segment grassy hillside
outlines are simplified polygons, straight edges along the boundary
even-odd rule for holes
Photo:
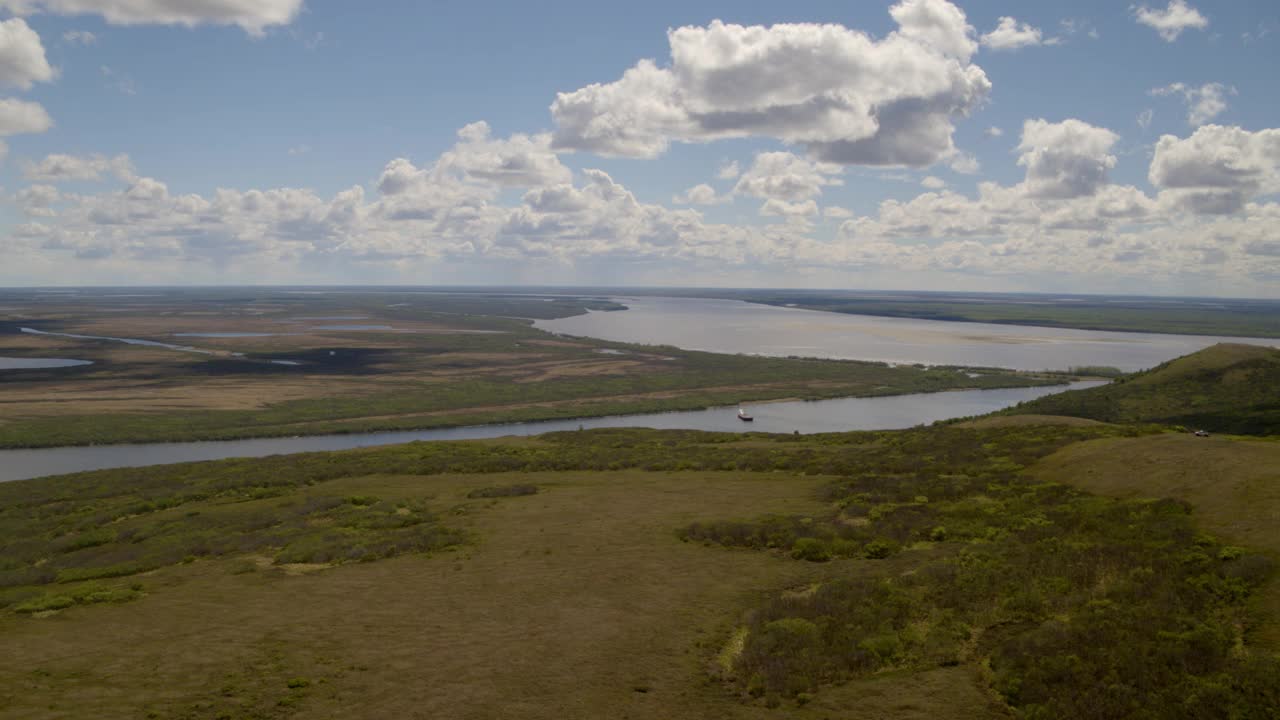
[[[1253,612],[1272,570],[1271,558],[1200,533],[1186,502],[1099,497],[1027,471],[1082,443],[1143,441],[1151,428],[1079,424],[925,429],[807,436],[612,429],[463,443],[416,443],[389,448],[106,471],[0,485],[0,671],[0,717],[289,718],[293,717],[766,718],[812,717],[967,718],[1263,716],[1280,703],[1280,661],[1253,646]]]
[[[1280,534],[1276,521],[1280,514],[1280,443],[1273,440],[1247,440],[1219,437],[1205,439],[1183,434],[1165,434],[1130,438],[1116,438],[1073,444],[1035,464],[1029,472],[1041,481],[1067,483],[1093,493],[1123,498],[1168,497],[1191,504],[1198,527],[1230,542],[1263,550],[1273,557],[1280,557]],[[1260,619],[1256,626],[1256,640],[1269,647],[1280,651],[1280,583],[1270,583],[1258,597]]]
[[[1033,414],[1070,416],[1108,422],[1139,422],[1178,425],[1217,432],[1261,435],[1280,434],[1280,350],[1251,345],[1219,344],[1196,353],[1167,362],[1150,370],[1124,377],[1106,386],[1055,394],[1021,404],[1002,413],[1012,415]]]

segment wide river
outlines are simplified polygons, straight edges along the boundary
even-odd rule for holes
[[[1061,370],[1090,365],[1112,366],[1127,371],[1141,370],[1223,341],[1278,346],[1280,340],[1251,338],[1111,332],[978,323],[921,320],[832,313],[724,300],[685,298],[618,298],[629,310],[591,313],[562,319],[538,321],[535,326],[551,332],[623,342],[673,346],[710,352],[871,360],[907,364],[991,366],[1027,370]]]
[[[763,403],[748,407],[755,420],[749,424],[738,419],[734,408],[523,423],[485,425],[433,430],[224,441],[92,446],[0,451],[0,482],[90,470],[316,451],[330,451],[424,440],[463,440],[603,427],[641,427],[719,431],[755,431],[779,433],[805,433],[904,428],[944,419],[982,414],[1068,388],[1063,386],[963,391],[870,398],[847,398],[834,400]],[[1069,387],[1080,388],[1100,384],[1096,382],[1080,382]]]

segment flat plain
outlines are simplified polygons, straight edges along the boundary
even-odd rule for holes
[[[522,296],[380,291],[328,293],[274,289],[156,291],[139,298],[136,293],[34,294],[9,291],[0,297],[0,357],[57,357],[92,361],[93,365],[39,370],[0,370],[0,448],[157,441],[221,439],[409,429],[691,409],[764,400],[883,395],[965,388],[1014,387],[1065,382],[1064,377],[993,370],[971,373],[959,368],[892,367],[883,363],[732,356],[556,336],[531,327],[531,319],[620,309],[616,303],[593,296]],[[199,352],[67,335],[136,339],[193,348]]]

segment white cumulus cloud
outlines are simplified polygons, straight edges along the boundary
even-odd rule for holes
[[[717,178],[723,180],[732,180],[737,178],[741,172],[739,165],[737,161],[732,161],[722,166],[717,173]]]
[[[289,25],[303,9],[303,0],[0,0],[0,8],[20,16],[42,13],[74,16],[88,14],[99,15],[111,24],[126,25],[150,24],[194,26],[202,24],[235,25],[254,35],[261,35],[267,27]]]
[[[731,198],[718,195],[715,189],[707,184],[703,183],[694,186],[682,193],[673,197],[673,202],[677,204],[700,205],[712,205],[728,202]]]
[[[75,45],[88,46],[96,44],[97,40],[97,36],[93,33],[89,31],[77,30],[70,30],[63,33],[62,38],[63,42],[70,45]]]
[[[1280,129],[1269,129],[1253,132],[1237,127],[1206,125],[1198,129],[1189,137],[1184,139],[1171,135],[1163,135],[1156,144],[1148,175],[1152,184],[1161,189],[1161,200],[1172,206],[1202,214],[1226,214],[1241,210],[1248,201],[1260,194],[1280,192]]]
[[[795,202],[809,200],[821,194],[823,187],[844,184],[837,176],[841,168],[836,165],[811,161],[788,152],[764,152],[757,155],[752,165],[739,179],[734,189],[736,193],[759,198]]]
[[[1044,44],[1043,31],[1027,23],[1017,21],[1014,17],[1004,16],[999,19],[997,27],[981,37],[981,42],[983,46],[996,50],[1011,50]]]
[[[1218,83],[1208,83],[1198,87],[1189,86],[1183,83],[1177,82],[1166,86],[1149,90],[1152,96],[1180,96],[1188,106],[1188,123],[1194,127],[1203,125],[1214,119],[1228,108],[1226,96],[1237,94],[1236,88]]]
[[[817,203],[812,199],[796,202],[790,202],[776,198],[770,198],[761,206],[759,214],[766,217],[803,218],[818,214],[819,210]]]
[[[51,207],[60,200],[60,194],[56,187],[50,185],[36,184],[21,190],[14,195],[14,199],[28,217],[52,217],[56,215]]]
[[[1202,29],[1208,26],[1209,20],[1195,8],[1189,5],[1183,0],[1172,0],[1164,10],[1143,5],[1134,9],[1134,16],[1137,22],[1152,28],[1167,42],[1174,42],[1186,29]]]
[[[110,174],[124,181],[130,181],[136,177],[129,157],[123,154],[111,157],[100,154],[84,156],[76,156],[64,154],[50,154],[38,162],[27,162],[23,168],[23,175],[26,180],[52,183],[72,181],[97,181],[105,174]]]
[[[972,175],[978,173],[981,169],[981,165],[974,155],[967,153],[956,153],[949,162],[949,166],[953,171],[961,174]]]
[[[550,108],[557,127],[555,147],[617,156],[657,157],[673,142],[699,142],[735,137],[762,136],[802,145],[818,160],[843,164],[925,166],[954,156],[953,123],[983,103],[992,87],[983,70],[969,61],[977,45],[962,10],[945,0],[903,0],[889,9],[899,28],[880,40],[841,25],[795,24],[745,26],[715,21],[704,27],[685,26],[669,31],[670,68],[643,59],[616,81],[559,94]]]
[[[6,136],[18,134],[42,133],[53,126],[53,121],[43,107],[38,103],[11,98],[0,98],[0,136]]]
[[[475,179],[491,181],[499,185],[522,187],[569,182],[572,172],[561,163],[550,147],[550,136],[545,134],[537,135],[515,134],[506,139],[493,139],[487,122],[479,121],[465,126],[457,132],[459,142],[440,158],[440,169],[459,172]]]
[[[549,269],[586,279],[598,270],[660,268],[663,276],[736,278],[865,272],[929,281],[964,279],[979,286],[1004,277],[1019,283],[1088,281],[1090,288],[1227,287],[1272,294],[1280,274],[1280,248],[1273,229],[1280,223],[1280,204],[1266,196],[1280,189],[1280,129],[1255,132],[1206,125],[1187,138],[1167,136],[1157,143],[1150,173],[1159,195],[1106,181],[1116,140],[1110,131],[1074,119],[1058,123],[1030,120],[1019,147],[1028,178],[1010,186],[982,181],[971,196],[934,186],[910,200],[887,200],[869,217],[859,217],[844,207],[818,205],[829,186],[840,182],[842,168],[790,153],[760,153],[737,179],[735,193],[761,198],[764,222],[712,223],[697,210],[643,202],[604,171],[588,168],[568,176],[525,160],[512,164],[502,158],[544,152],[538,137],[494,139],[485,125],[465,127],[454,147],[421,166],[402,158],[387,163],[373,192],[357,186],[327,197],[296,188],[222,189],[202,195],[176,193],[155,177],[116,178],[118,185],[85,193],[65,193],[51,183],[38,182],[4,197],[23,213],[0,245],[0,268],[54,268],[65,274],[132,271],[158,278],[265,278],[277,273],[320,279],[398,272],[387,277],[445,277],[458,270],[490,272],[495,266],[541,274]],[[707,185],[683,193],[685,200],[728,198]],[[1230,206],[1234,191],[1239,209],[1224,216],[1206,211]],[[532,183],[518,198],[506,190]]]
[[[1108,171],[1115,166],[1116,158],[1110,150],[1120,137],[1108,129],[1096,127],[1074,118],[1057,123],[1037,119],[1024,121],[1018,164],[1026,168],[1025,186],[1028,194],[1036,197],[1053,198],[1069,198],[1091,195],[1106,183]]]
[[[48,82],[54,78],[55,70],[47,61],[44,46],[38,34],[21,18],[14,18],[0,22],[0,84],[28,90],[35,82]]]

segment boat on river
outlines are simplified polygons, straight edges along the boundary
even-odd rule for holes
[[[753,416],[746,412],[746,410],[742,408],[739,408],[737,418],[745,422],[751,422],[754,420]]]

